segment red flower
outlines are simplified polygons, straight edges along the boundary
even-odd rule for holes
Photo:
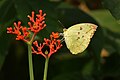
[[[31,41],[32,42],[36,34],[37,33],[41,30],[46,26],[45,21],[42,21],[45,19],[45,15],[47,14],[43,14],[41,9],[40,11],[39,9],[39,14],[36,14],[35,18],[36,17],[35,21],[34,18],[34,11],[32,11],[32,16],[29,16],[28,14],[28,18],[29,18],[31,22],[28,22],[28,24],[30,27],[29,28],[21,26],[21,22],[19,20],[18,23],[15,23],[14,21],[14,26],[16,27],[12,28],[12,27],[7,28],[7,33],[17,34],[15,35],[17,35],[16,40],[23,40],[25,42],[30,42]],[[30,34],[29,30],[33,32],[34,32],[34,34],[31,38],[31,40],[29,36]]]
[[[40,54],[46,58],[46,57],[50,57],[53,53],[57,52],[57,50],[61,48],[62,45],[60,40],[58,39],[59,37],[58,38],[59,34],[58,32],[56,33],[52,32],[51,36],[50,34],[50,39],[48,39],[44,38],[44,40],[43,44],[38,45],[38,42],[37,41],[33,42],[33,46],[34,44],[36,48],[37,46],[37,50],[34,49],[34,47],[32,47],[32,53]],[[46,54],[41,50],[46,46],[50,47],[49,48],[49,53]]]
[[[15,23],[14,21],[14,26],[16,27],[12,28],[12,27],[7,28],[7,33],[17,34],[15,35],[17,35],[16,40],[22,40],[26,42],[27,42],[27,38],[30,33],[29,33],[27,28],[22,26],[21,27],[21,22],[19,20],[18,23]]]
[[[30,26],[29,30],[30,30],[35,33],[37,33],[41,30],[46,26],[45,21],[43,21],[45,18],[46,14],[44,13],[43,15],[42,10],[39,10],[39,14],[36,15],[36,19],[34,16],[34,12],[32,12],[32,16],[29,16],[28,14],[28,18],[29,18],[31,22],[28,22],[29,27]]]

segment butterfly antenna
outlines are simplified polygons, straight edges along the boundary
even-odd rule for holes
[[[62,24],[60,20],[58,20],[58,21],[63,28],[65,28],[63,24]]]
[[[58,20],[58,21],[63,28],[65,29],[64,25],[62,24],[60,20]],[[64,38],[65,37],[62,37],[61,42],[61,43],[65,41]],[[62,33],[58,34],[61,36],[64,36],[64,34]]]

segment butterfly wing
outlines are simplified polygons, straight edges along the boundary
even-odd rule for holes
[[[82,24],[77,24],[72,26],[65,31],[64,31],[63,35],[64,33],[65,42],[67,46],[67,47],[70,51],[72,54],[77,54],[83,52],[87,47],[90,42],[91,38],[92,38],[95,31],[96,31],[97,27],[95,24],[87,23],[80,23]]]

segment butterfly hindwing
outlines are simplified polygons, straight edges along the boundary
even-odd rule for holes
[[[82,24],[77,24],[72,26],[65,31],[64,34],[65,42],[67,46],[67,47],[71,52],[73,54],[77,54],[83,52],[87,47],[90,42],[91,39],[93,35],[96,30],[97,26],[93,24],[89,23],[80,23]]]

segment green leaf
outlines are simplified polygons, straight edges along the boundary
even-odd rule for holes
[[[1,69],[4,62],[5,58],[8,53],[8,51],[9,45],[11,41],[11,37],[6,33],[6,28],[10,25],[12,24],[15,19],[16,13],[14,6],[14,3],[12,1],[8,0],[1,0],[0,3],[0,16],[1,14],[0,19],[0,69]]]
[[[118,20],[120,20],[120,0],[103,0],[103,4],[106,8],[110,10],[111,14]]]
[[[90,13],[89,13],[100,25],[101,26],[104,28],[105,28],[113,32],[115,32],[120,33],[120,24],[118,24],[114,18],[110,13],[108,10],[93,10],[95,11],[90,11]],[[102,16],[102,17],[101,18],[101,16]]]
[[[120,35],[120,34],[119,34],[115,32],[113,32],[109,30],[105,30],[104,33],[105,31],[105,38],[106,36],[105,43],[106,43],[105,46],[106,50],[110,53],[108,54],[111,55],[115,53],[116,52],[118,54],[120,54],[120,36],[119,38]]]
[[[91,78],[87,79],[84,78],[80,73],[76,71],[77,72],[66,73],[60,74],[62,75],[54,76],[55,77],[51,80],[93,80]]]
[[[7,24],[5,23],[12,19],[16,16],[16,11],[15,10],[13,1],[7,0],[2,0],[0,3],[0,16],[1,14],[0,19],[0,26],[4,26],[2,25]]]
[[[7,34],[6,31],[1,34],[3,35],[0,35],[0,69],[1,69],[4,62],[5,58],[8,53],[8,49],[11,41],[12,40],[10,35]]]
[[[82,74],[85,76],[86,75],[90,75],[88,76],[92,75],[93,68],[94,62],[95,61],[91,61],[87,63],[86,64],[83,68],[82,70]]]
[[[15,8],[17,13],[18,20],[23,21],[21,22],[27,26],[28,19],[27,15],[28,17],[28,13],[30,16],[32,11],[31,8],[31,7],[27,2],[27,0],[13,0],[14,4],[15,4]]]
[[[120,55],[115,53],[104,59],[105,61],[105,62],[102,66],[102,73],[103,77],[111,77],[115,78],[115,80],[119,80],[119,77],[118,75],[120,74],[120,67],[119,69],[120,64],[119,59],[120,61]],[[118,79],[117,79],[117,78],[118,78]]]

